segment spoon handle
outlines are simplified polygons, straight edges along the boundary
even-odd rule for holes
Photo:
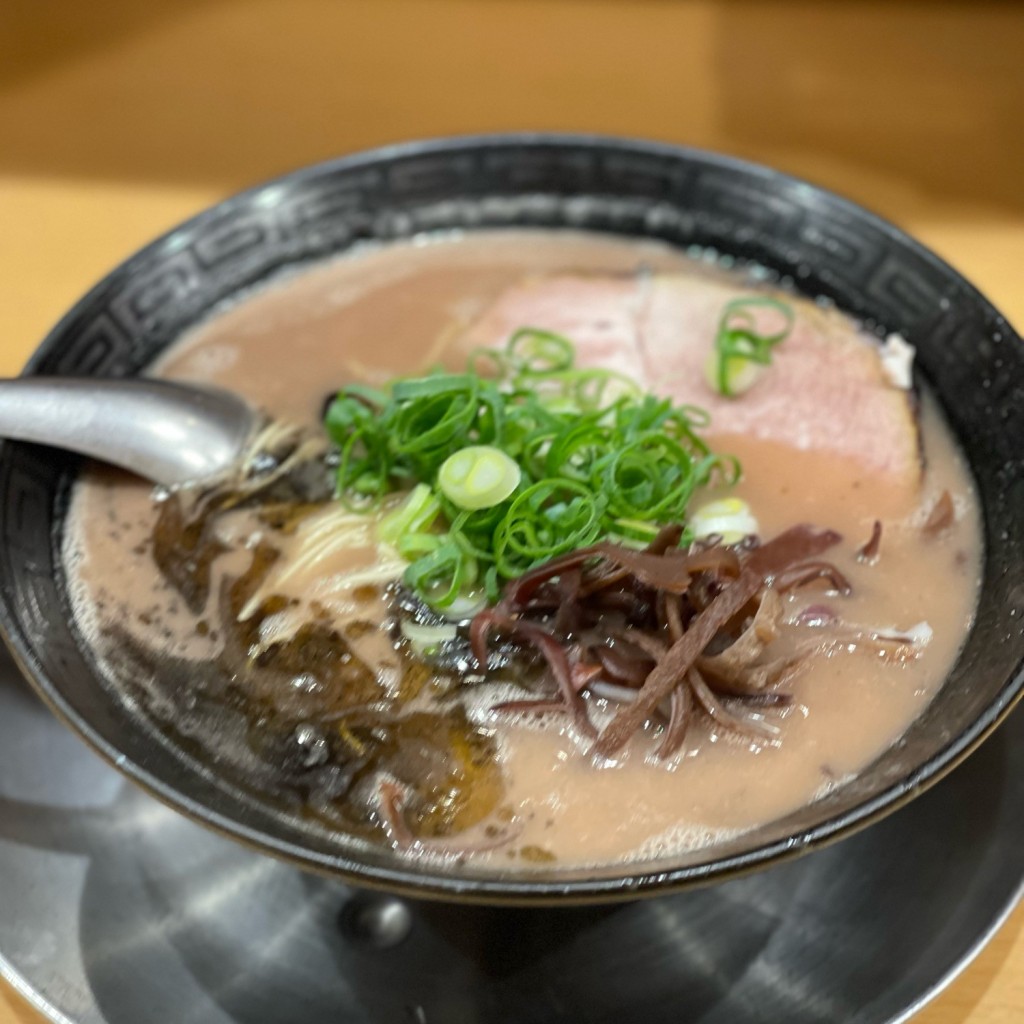
[[[237,396],[221,390],[146,379],[68,378],[42,376],[0,380],[0,438],[32,442],[84,454],[134,472],[159,484],[174,485],[214,475],[236,463],[253,430],[255,418],[249,406]]]

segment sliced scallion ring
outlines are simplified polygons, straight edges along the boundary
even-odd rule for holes
[[[457,626],[453,623],[446,623],[439,625],[426,625],[405,620],[400,623],[400,630],[402,634],[417,650],[422,651],[443,643],[455,640],[457,636]]]
[[[707,412],[646,391],[639,382],[608,368],[577,366],[574,344],[566,337],[535,326],[514,331],[503,349],[473,350],[462,373],[439,368],[422,376],[394,379],[381,388],[342,387],[326,412],[325,427],[334,444],[337,497],[354,512],[375,516],[376,537],[407,561],[404,583],[436,611],[453,618],[465,607],[496,602],[505,582],[546,560],[604,538],[643,548],[667,522],[683,523],[693,492],[715,480],[727,485],[739,478],[739,465],[730,457],[713,454],[699,433],[710,421]],[[727,303],[722,312],[720,354],[742,368],[768,361],[768,349],[789,329],[789,318],[776,300],[760,296]]]
[[[519,464],[502,450],[492,446],[466,446],[448,457],[438,472],[438,487],[453,504],[463,510],[473,511],[493,507],[508,498],[518,487],[522,474]]]
[[[733,544],[759,532],[759,525],[748,504],[741,499],[730,497],[709,502],[695,511],[689,520],[689,526],[695,539],[699,539],[712,536],[719,536],[724,544]]]
[[[403,503],[382,517],[377,528],[378,539],[395,546],[405,535],[427,531],[440,512],[440,502],[427,484],[418,484],[409,494]]]
[[[708,355],[705,365],[705,378],[712,389],[726,396],[737,397],[750,390],[766,370],[765,366],[743,356],[722,356],[718,351],[712,351]]]
[[[713,390],[727,397],[735,397],[747,390],[756,382],[760,369],[770,365],[773,347],[786,339],[793,328],[795,316],[790,305],[770,296],[755,296],[735,299],[725,305],[714,342],[713,359],[709,362],[706,372]],[[757,311],[765,311],[759,319]]]

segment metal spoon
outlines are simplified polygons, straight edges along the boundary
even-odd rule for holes
[[[67,378],[42,376],[0,380],[0,437],[43,444],[84,454],[126,469],[160,484],[171,485],[196,481],[216,475],[236,465],[257,427],[257,413],[239,397],[225,390],[143,379]]]

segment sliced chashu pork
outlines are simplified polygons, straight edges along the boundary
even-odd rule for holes
[[[800,299],[779,295],[794,309],[795,319],[790,335],[773,350],[772,364],[745,393],[733,399],[720,396],[706,383],[705,366],[727,301],[759,293],[708,277],[656,273],[650,276],[562,275],[527,279],[504,290],[460,338],[458,347],[501,346],[519,327],[532,326],[560,333],[575,342],[579,365],[614,369],[633,377],[654,393],[706,409],[712,417],[707,437],[741,434],[850,460],[908,490],[917,490],[921,475],[919,438],[912,393],[894,384],[883,363],[880,344],[839,313]]]

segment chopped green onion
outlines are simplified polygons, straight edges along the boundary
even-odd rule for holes
[[[575,350],[568,338],[529,326],[514,333],[503,350],[477,350],[469,356],[466,373],[435,371],[417,378],[397,379],[384,389],[350,386],[340,391],[326,412],[325,428],[338,449],[337,494],[350,508],[365,514],[394,492],[408,491],[407,497],[380,517],[376,535],[409,562],[403,578],[421,599],[445,616],[457,617],[460,609],[498,600],[503,582],[549,559],[606,537],[641,546],[649,542],[666,522],[683,522],[693,493],[714,478],[734,483],[740,472],[736,460],[711,453],[699,433],[708,423],[707,412],[644,392],[636,382],[612,370],[575,367]],[[763,354],[754,341],[754,307],[770,300],[742,300],[727,307],[722,327],[755,363]],[[780,338],[757,335],[762,349]]]
[[[377,528],[378,539],[395,546],[404,535],[426,531],[433,524],[441,510],[440,502],[427,484],[418,484],[399,507],[381,518]]]
[[[434,533],[420,532],[418,533],[408,533],[400,537],[397,544],[398,552],[405,558],[411,560],[435,552],[445,540],[445,535]]]
[[[689,498],[698,482],[691,456],[678,442],[663,434],[650,432],[623,446],[598,464],[594,482],[608,498],[609,513],[617,517],[666,522],[682,518]]]
[[[484,587],[486,599],[489,604],[494,604],[499,600],[500,594],[500,589],[497,566],[493,565],[486,570],[484,578]]]
[[[493,535],[497,526],[506,515],[509,503],[505,502],[488,509],[474,510],[459,510],[453,505],[445,507],[445,513],[451,524],[449,533],[465,551],[481,562],[493,562],[494,558],[492,547]]]
[[[492,599],[488,597],[486,589],[481,589],[477,586],[460,593],[446,608],[438,610],[440,614],[450,621],[459,621],[471,618],[479,612],[485,609]],[[493,600],[498,600],[496,595]]]
[[[391,447],[396,454],[413,456],[422,455],[457,442],[466,434],[479,412],[479,394],[476,385],[454,386],[449,389],[417,396],[420,402],[401,400],[392,425]]]
[[[699,539],[711,536],[719,536],[725,544],[737,543],[747,536],[756,535],[759,531],[759,525],[748,504],[743,500],[736,498],[726,498],[713,501],[702,506],[690,517],[690,525],[694,538]]]
[[[745,358],[731,357],[723,357],[719,351],[713,351],[708,354],[705,364],[705,378],[712,389],[727,397],[736,397],[748,391],[764,373],[767,368],[762,364]]]
[[[423,652],[442,643],[455,640],[457,636],[457,626],[453,623],[446,623],[442,625],[426,625],[404,620],[400,623],[400,632],[418,651]]]
[[[753,386],[763,369],[770,364],[772,348],[783,341],[791,332],[795,318],[792,308],[782,301],[766,296],[735,299],[725,305],[719,324],[712,355],[706,369],[712,388],[727,397],[735,397]],[[769,310],[781,317],[781,322],[773,316],[775,330],[767,331],[763,329],[764,317],[758,318],[757,310]]]
[[[521,373],[538,374],[549,374],[570,369],[574,362],[575,350],[571,341],[559,334],[533,327],[523,327],[514,332],[506,345],[506,355],[509,362]]]
[[[410,564],[403,575],[403,581],[435,608],[443,609],[451,606],[461,593],[473,585],[477,578],[477,562],[466,554],[452,538],[441,538],[439,544],[431,551]]]
[[[422,378],[400,379],[394,382],[391,391],[392,398],[397,402],[403,402],[414,399],[463,394],[474,390],[479,384],[478,378],[471,374],[433,374]]]
[[[517,496],[495,532],[494,543],[497,567],[501,574],[511,578],[548,559],[594,542],[602,532],[601,518],[606,502],[584,485],[568,479],[545,479],[536,483]]]
[[[649,544],[657,535],[660,527],[650,522],[625,518],[617,518],[613,524],[613,535],[621,541],[642,546]]]
[[[518,487],[522,474],[519,464],[502,450],[492,446],[470,446],[459,450],[447,458],[440,468],[437,479],[439,488],[458,509],[473,511],[493,507],[508,498]]]

